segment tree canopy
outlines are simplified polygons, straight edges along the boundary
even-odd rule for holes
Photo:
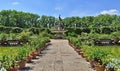
[[[36,14],[25,12],[18,11],[14,10],[3,10],[1,11],[0,12],[0,26],[13,27],[28,28],[34,27],[39,28],[51,28],[55,26],[56,24],[57,26],[57,21],[58,19],[53,16],[49,16],[43,15],[40,16]],[[105,33],[106,30],[108,34],[109,33],[113,31],[117,31],[120,30],[120,16],[118,15],[114,15],[104,14],[106,15],[100,14],[102,15],[95,16],[91,16],[77,17],[79,16],[73,17],[67,17],[62,20],[64,27],[65,28],[78,28],[85,29],[87,28],[92,29],[97,32],[101,33]]]

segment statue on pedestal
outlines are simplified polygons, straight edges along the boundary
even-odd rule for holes
[[[68,30],[65,30],[63,29],[62,20],[59,14],[58,20],[57,24],[58,22],[58,24],[55,30],[54,30],[51,32],[56,33],[57,36],[55,37],[58,39],[62,39],[63,38],[62,34]]]
[[[59,14],[59,22],[57,28],[59,30],[63,30],[62,20]]]

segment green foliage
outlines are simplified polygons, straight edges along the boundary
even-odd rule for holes
[[[108,27],[104,27],[103,29],[102,27],[102,33],[105,34],[111,34],[112,30],[112,29]]]
[[[91,16],[79,17],[67,17],[62,20],[62,22],[64,26],[64,28],[66,28],[69,32],[69,30],[74,32],[75,30],[75,33],[80,34],[81,34],[81,32],[89,33],[94,30],[95,33],[100,33],[109,34],[113,32],[118,31],[120,30],[120,16],[116,15],[111,15],[105,14],[107,15],[99,15],[95,17]],[[15,27],[26,28],[31,28],[32,31],[36,34],[37,33],[38,35],[38,29],[35,29],[38,28],[51,28],[55,26],[56,26],[56,21],[58,21],[55,17],[51,16],[47,16],[43,15],[40,17],[39,15],[25,12],[21,12],[14,10],[2,10],[0,13],[1,17],[0,18],[1,19],[0,26],[1,24],[0,29],[0,31],[5,31],[6,33],[10,33],[10,29],[11,30],[13,29],[8,27]],[[74,30],[70,30],[69,28],[74,28]],[[34,27],[36,28],[32,28],[30,27]],[[81,31],[78,31],[79,30]]]
[[[119,71],[120,67],[120,60],[115,58],[111,58],[110,57],[109,62],[106,67],[107,68],[111,68],[118,69]]]
[[[112,38],[115,39],[120,39],[120,31],[116,31],[118,32],[113,32],[111,35]]]
[[[34,34],[39,34],[40,33],[40,29],[38,28],[33,27],[29,29],[29,32],[32,32]]]
[[[39,34],[39,38],[44,37],[51,37],[51,33],[50,35],[47,31],[44,31]]]
[[[68,36],[73,36],[74,37],[81,34],[82,33],[82,29],[78,28],[74,29],[76,28],[66,28],[67,30],[68,31],[64,33]]]
[[[98,58],[96,59],[101,59],[103,65],[104,64],[105,64],[107,68],[113,68],[117,69],[115,68],[119,69],[120,63],[120,55],[119,48],[120,50],[119,46],[83,46],[83,48],[81,48],[85,51],[85,55],[91,59]]]
[[[0,32],[3,32],[5,28],[4,26],[0,26]]]
[[[0,32],[3,33],[8,33],[9,34],[11,32],[12,28],[10,27],[0,26]]]
[[[0,48],[0,62],[2,65],[2,67],[6,68],[10,68],[10,67],[18,65],[16,64],[18,63],[15,63],[17,55],[17,52],[19,48],[16,48],[12,47],[14,48],[1,47]],[[14,53],[14,54],[13,55],[13,53]]]
[[[31,39],[29,44],[26,44],[22,46],[16,46],[9,48],[11,47],[0,47],[0,64],[2,65],[2,69],[4,66],[5,69],[10,68],[17,65],[17,61],[21,61],[26,60],[26,56],[30,55],[30,54],[34,52],[32,51],[35,51],[37,49],[42,49],[47,42],[50,42],[50,39],[47,37],[43,37],[39,38],[35,38]],[[1,67],[0,69],[1,71]]]
[[[73,37],[68,37],[68,41],[74,45],[77,47],[75,48],[81,48],[81,44],[82,45],[80,37],[77,38]]]
[[[11,33],[12,27],[5,27],[4,29],[4,33],[8,33],[7,34]]]
[[[82,32],[89,33],[91,32],[91,29],[89,28],[84,28],[83,27]]]
[[[10,33],[8,37],[9,40],[15,40],[17,35],[18,34]]]
[[[12,27],[12,33],[20,33],[24,30],[23,29],[18,27],[14,27],[13,29]]]
[[[28,32],[24,32],[24,31],[20,33],[17,38],[21,40],[23,43],[27,43],[28,42],[30,38],[30,34],[32,33]]]
[[[8,34],[4,33],[1,33],[0,36],[0,40],[7,40]]]
[[[97,49],[93,49],[95,50],[91,52],[93,53],[90,54],[91,59],[95,59],[96,58],[101,60],[102,62],[102,64],[106,64],[108,61],[108,60],[110,53],[111,52],[103,50]]]
[[[112,37],[110,35],[104,34],[99,34],[99,39],[110,39]]]

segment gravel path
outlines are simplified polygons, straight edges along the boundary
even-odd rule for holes
[[[42,55],[41,53],[39,57],[38,55],[38,59],[34,59],[33,62],[34,63],[28,63],[25,69],[23,70],[19,70],[22,71],[95,71],[92,69],[91,68],[89,63],[85,61],[85,59],[81,57],[81,56],[76,53],[72,47],[68,45],[68,41],[66,40],[53,40],[52,38],[51,42],[51,46],[50,44],[46,49],[47,50],[42,51]]]

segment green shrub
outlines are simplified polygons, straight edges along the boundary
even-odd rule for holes
[[[39,34],[40,33],[40,29],[38,28],[33,27],[29,29],[29,32],[32,32],[34,34]]]
[[[12,27],[5,27],[4,29],[4,33],[8,33],[7,34],[11,33]]]
[[[5,28],[4,26],[0,26],[0,32],[3,32]]]
[[[8,36],[9,35],[5,33],[1,33],[0,36],[0,40],[7,40]]]
[[[80,37],[75,38],[77,37],[69,37],[68,40],[70,43],[75,44],[73,45],[77,47],[75,48],[81,48],[81,44],[82,45]]]
[[[16,34],[12,33],[10,33],[8,37],[10,37],[7,39],[11,40],[15,40],[16,38]]]
[[[21,40],[23,43],[27,43],[29,41],[30,37],[30,32],[24,32],[24,31],[20,33],[17,38]]]
[[[39,38],[44,37],[48,37],[52,36],[48,33],[44,31],[39,34]]]
[[[20,33],[24,30],[23,29],[18,27],[14,27],[13,29],[12,27],[12,33]]]

